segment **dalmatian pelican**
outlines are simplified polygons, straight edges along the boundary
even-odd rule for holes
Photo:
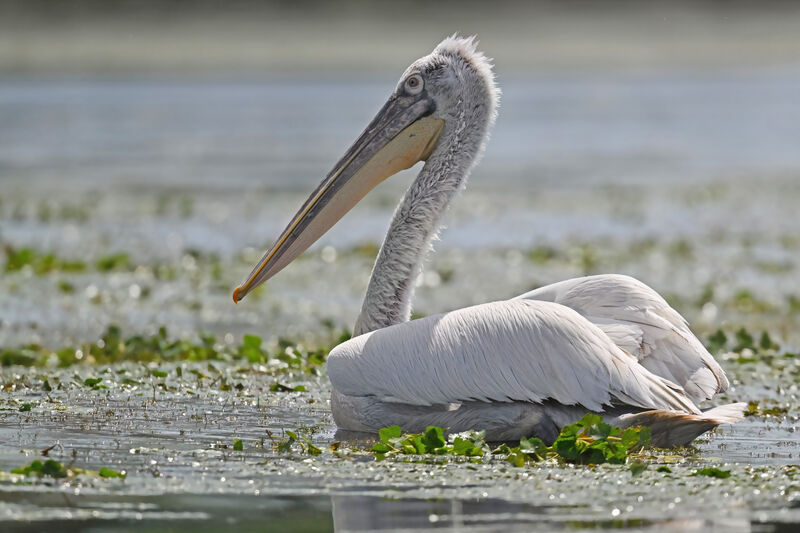
[[[476,48],[476,39],[453,36],[442,41],[431,53],[411,64],[378,114],[301,207],[280,236],[232,297],[237,302],[293,261],[384,179],[423,160],[425,164],[397,207],[374,266],[353,338],[332,349],[326,364],[332,387],[331,409],[339,429],[371,433],[395,423],[407,431],[421,431],[428,425],[444,426],[452,432],[484,430],[488,440],[505,441],[534,435],[552,442],[560,428],[593,411],[617,426],[649,425],[655,446],[684,445],[712,427],[741,420],[744,404],[730,404],[702,411],[697,404],[729,388],[725,373],[690,330],[686,321],[654,290],[634,278],[621,275],[598,275],[562,281],[507,300],[493,302],[410,321],[411,301],[417,276],[444,214],[482,154],[497,113],[499,94],[490,60]]]

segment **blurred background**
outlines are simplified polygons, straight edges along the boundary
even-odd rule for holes
[[[251,331],[268,338],[314,336],[330,326],[352,328],[376,252],[394,206],[419,167],[386,181],[299,261],[236,307],[229,296],[307,196],[376,112],[407,65],[452,33],[479,36],[481,49],[494,59],[503,97],[499,118],[484,159],[452,211],[419,287],[416,312],[427,314],[514,295],[546,283],[582,274],[617,272],[635,275],[661,292],[705,334],[721,326],[765,328],[791,340],[800,306],[800,219],[796,215],[800,197],[800,4],[789,2],[651,2],[306,1],[284,2],[203,1],[0,1],[0,255],[0,345],[39,342],[55,346],[95,339],[113,322],[127,333],[153,333],[165,325],[174,336],[191,337],[206,331],[232,339]]]

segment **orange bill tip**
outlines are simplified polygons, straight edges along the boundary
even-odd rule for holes
[[[242,290],[242,286],[237,286],[233,292],[233,300],[235,304],[239,304],[238,303],[243,297],[244,296],[240,296],[240,294]]]

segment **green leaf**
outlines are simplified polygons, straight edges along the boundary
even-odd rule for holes
[[[161,378],[165,378],[168,376],[168,372],[163,371],[159,370],[152,370],[152,375],[155,377]]]
[[[379,430],[379,437],[382,442],[389,442],[389,440],[394,438],[398,438],[402,435],[402,431],[401,427],[397,425],[393,425]]]
[[[474,441],[460,437],[456,437],[453,442],[452,449],[453,455],[476,457],[484,455],[484,450],[476,445]]]
[[[11,473],[16,474],[25,475],[29,475],[33,473],[41,474],[43,466],[43,462],[37,459],[33,461],[29,464],[25,466],[16,468],[11,470]]]
[[[293,387],[277,382],[271,385],[269,390],[272,392],[307,392],[306,386],[302,385],[298,385]]]
[[[613,427],[603,421],[599,415],[589,413],[576,423],[563,427],[552,448],[562,460],[584,464],[598,464],[603,463],[622,464],[626,461],[628,450],[633,449],[638,449],[648,444],[651,436],[648,428],[628,428],[624,432],[619,428]],[[543,445],[530,443],[526,444],[521,443],[521,448],[529,447],[538,448],[537,456],[542,457],[549,449],[542,450]]]
[[[779,345],[773,341],[767,331],[763,331],[759,341],[759,346],[762,350],[766,351],[770,350],[774,350],[776,351],[780,349]]]
[[[291,431],[287,430],[285,432],[289,439],[284,440],[277,444],[276,449],[279,453],[287,453],[291,451],[292,446],[298,439],[297,434]]]
[[[613,427],[601,420],[594,424],[588,425],[584,424],[585,429],[584,429],[583,433],[591,438],[595,440],[603,440],[608,438],[612,433]]]
[[[243,451],[243,442],[241,439],[235,438],[233,440],[233,450],[236,451]]]
[[[505,460],[511,464],[516,467],[520,467],[524,466],[525,462],[527,456],[517,448],[512,448],[505,458]]]
[[[372,451],[376,453],[385,454],[391,451],[394,448],[390,447],[387,443],[381,442],[379,442],[372,446]]]
[[[19,411],[22,412],[26,412],[30,411],[32,406],[31,403],[25,403],[19,407]]]
[[[548,448],[541,439],[535,437],[531,437],[527,439],[524,438],[520,440],[520,445],[519,447],[521,451],[526,453],[534,459],[538,460],[542,460],[547,456]]]
[[[313,444],[310,440],[306,440],[307,450],[308,454],[313,456],[317,456],[321,454],[322,450]]]
[[[713,354],[719,353],[718,352],[723,349],[726,348],[728,340],[724,332],[718,329],[715,333],[708,338],[707,346],[709,351]]]
[[[637,460],[632,463],[629,468],[633,478],[640,475],[647,469],[647,465],[641,461]]]
[[[650,445],[651,439],[651,428],[646,426],[642,426],[638,428],[639,430],[639,442],[635,446],[630,448],[633,451],[637,451],[641,449]]]
[[[427,444],[425,443],[422,435],[416,434],[412,434],[402,441],[404,451],[407,445],[413,447],[413,452],[409,452],[423,455],[427,453],[434,453],[434,450],[428,448]]]
[[[670,473],[672,472],[670,468],[668,466],[662,465],[656,469],[656,472],[666,473]]]
[[[98,473],[99,476],[103,478],[118,478],[125,479],[127,474],[124,472],[119,472],[109,468],[105,467],[101,467]]]
[[[713,477],[721,479],[729,478],[731,476],[731,472],[714,467],[706,467],[697,470],[696,472],[691,475],[696,476],[704,476]]]
[[[563,427],[553,446],[554,451],[561,457],[569,461],[576,461],[580,456],[580,451],[577,444],[577,439],[580,428],[577,423]]]
[[[750,333],[744,328],[740,328],[735,334],[737,344],[733,351],[739,352],[747,348],[754,349],[755,347],[754,343],[754,339]]]
[[[622,432],[620,443],[627,450],[636,451],[649,444],[650,438],[650,429],[646,427],[633,427],[627,428]]]
[[[105,272],[130,267],[130,258],[128,254],[124,253],[117,253],[115,254],[110,254],[99,258],[96,262],[96,268],[101,271]]]
[[[45,461],[41,469],[42,476],[47,476],[55,478],[63,478],[68,476],[66,470],[61,463],[52,459],[48,459],[50,460]]]
[[[84,380],[83,384],[88,387],[92,387],[93,388],[100,384],[103,380],[103,378],[88,378]]]
[[[431,453],[445,445],[445,442],[442,428],[434,426],[428,426],[422,439],[425,449],[429,453]]]
[[[605,423],[604,422],[601,416],[593,413],[588,413],[582,417],[576,424],[583,427],[589,427]]]
[[[247,334],[243,336],[242,347],[249,348],[260,349],[262,342],[262,338],[258,336]]]

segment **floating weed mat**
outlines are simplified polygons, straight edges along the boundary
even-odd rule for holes
[[[781,345],[774,340],[767,331],[763,331],[759,334],[748,330],[742,327],[731,334],[727,334],[722,330],[718,330],[707,338],[706,346],[712,354],[719,354],[726,351],[729,355],[726,359],[739,363],[748,363],[763,360],[770,362],[775,358],[796,358],[797,354],[785,351],[781,356]]]
[[[87,269],[87,265],[83,261],[75,260],[67,260],[57,257],[52,253],[42,253],[28,247],[17,249],[6,244],[3,248],[6,257],[6,261],[3,270],[7,273],[21,271],[25,269],[30,269],[35,275],[44,275],[54,271],[63,272],[82,272]]]
[[[53,459],[41,460],[37,459],[26,465],[13,469],[8,473],[10,474],[27,478],[36,478],[40,479],[45,478],[70,480],[75,477],[80,475],[98,478],[111,479],[124,479],[128,474],[124,471],[117,471],[106,467],[102,467],[97,471],[83,469],[65,465]]]
[[[166,328],[161,327],[156,335],[123,337],[119,327],[111,325],[99,340],[77,347],[52,350],[42,346],[33,344],[17,348],[7,348],[0,350],[0,366],[14,365],[58,367],[66,367],[76,364],[111,364],[128,361],[137,362],[212,361],[260,363],[283,363],[284,367],[315,374],[324,363],[331,348],[349,338],[347,333],[334,333],[332,344],[314,348],[307,348],[300,344],[280,339],[277,351],[271,353],[262,348],[262,338],[252,335],[245,335],[241,343],[236,345],[219,342],[213,335],[202,335],[199,342],[184,340],[170,340]]]
[[[504,444],[492,449],[485,441],[483,432],[470,432],[452,435],[445,440],[443,428],[430,425],[424,433],[402,433],[400,426],[392,426],[379,431],[380,441],[373,446],[371,450],[379,461],[391,456],[461,456],[478,463],[484,455],[500,456],[513,465],[521,467],[528,463],[550,459],[579,464],[624,464],[631,453],[639,451],[650,443],[650,431],[647,427],[617,428],[605,423],[599,415],[589,413],[577,422],[563,428],[552,446],[547,446],[541,439],[534,437],[520,439],[520,446],[512,447]]]
[[[722,470],[718,468],[714,467],[705,467],[697,470],[691,475],[696,476],[704,476],[716,478],[721,479],[725,479],[731,477],[731,472],[728,470]]]

